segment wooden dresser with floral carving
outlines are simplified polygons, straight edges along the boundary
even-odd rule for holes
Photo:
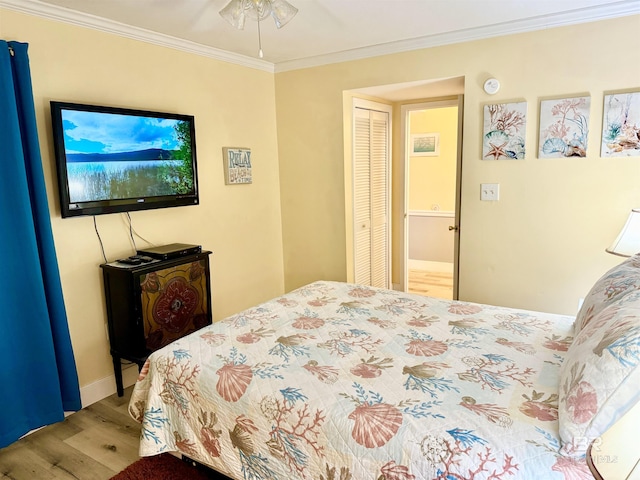
[[[118,395],[123,396],[122,360],[134,361],[140,369],[150,353],[181,337],[212,323],[211,308],[209,250],[166,260],[155,260],[138,265],[129,265],[118,262],[102,264],[110,350],[112,356]]]

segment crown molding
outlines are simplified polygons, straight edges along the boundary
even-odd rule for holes
[[[636,0],[623,0],[614,3],[526,19],[445,33],[426,36],[400,41],[353,49],[340,52],[281,62],[276,64],[144,29],[35,0],[0,0],[0,6],[15,11],[105,32],[218,60],[246,67],[275,73],[350,61],[403,52],[526,32],[640,14],[640,2]]]
[[[575,10],[562,13],[541,16],[520,20],[426,36],[400,41],[360,48],[324,55],[276,63],[275,68],[276,73],[337,63],[415,50],[471,41],[552,28],[640,14],[640,0],[623,0],[611,4]]]
[[[242,66],[274,73],[274,64],[269,62],[211,47],[141,28],[135,27],[111,20],[34,0],[0,0],[0,6],[11,10],[52,20],[59,21],[82,27],[89,28],[117,35],[206,57]]]

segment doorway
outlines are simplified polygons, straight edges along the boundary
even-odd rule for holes
[[[367,223],[356,223],[354,218],[356,209],[356,190],[354,166],[354,150],[356,141],[354,133],[354,102],[365,99],[386,106],[390,114],[389,130],[391,135],[386,149],[390,154],[390,170],[387,179],[389,187],[388,220],[386,227],[387,257],[390,288],[401,291],[408,291],[407,272],[406,194],[405,169],[406,142],[404,140],[405,122],[404,107],[424,103],[432,104],[436,101],[458,101],[459,124],[458,129],[458,161],[461,162],[462,122],[462,102],[465,81],[464,77],[449,77],[394,84],[372,86],[343,91],[344,166],[345,232],[345,274],[347,282],[355,282],[356,274],[356,238],[359,226]],[[455,248],[453,297],[457,299],[457,255],[458,247],[456,242]],[[457,229],[459,214],[457,203],[454,225]],[[460,190],[458,177],[456,191]],[[460,177],[460,166],[456,176]],[[458,236],[456,231],[455,238],[457,243]]]
[[[404,291],[446,299],[457,299],[458,293],[457,283],[459,232],[459,195],[461,124],[462,98],[403,105],[401,109],[402,129],[405,140],[404,159],[405,184],[404,201],[404,233],[405,245],[402,264]]]

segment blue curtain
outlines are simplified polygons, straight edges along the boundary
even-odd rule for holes
[[[0,417],[0,448],[11,443],[30,430],[63,420],[65,411],[79,410],[81,406],[77,374],[69,333],[54,245],[38,139],[27,48],[25,43],[0,41],[0,383],[2,387]]]

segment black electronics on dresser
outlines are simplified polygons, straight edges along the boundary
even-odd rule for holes
[[[121,359],[136,363],[141,369],[150,353],[181,337],[212,323],[211,309],[209,251],[203,251],[198,247],[198,251],[164,259],[151,258],[149,253],[130,257],[146,257],[144,262],[124,263],[120,261],[102,264],[110,346],[114,367],[118,395],[123,396]]]
[[[146,256],[162,260],[166,260],[192,254],[196,254],[201,252],[201,246],[181,243],[175,243],[167,245],[152,247],[137,251],[139,256]]]

